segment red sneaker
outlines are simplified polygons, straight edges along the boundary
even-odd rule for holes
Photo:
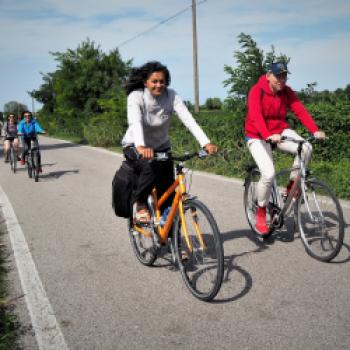
[[[41,173],[42,173],[42,167],[39,167],[38,172]]]
[[[25,160],[23,159],[21,159],[20,162],[21,165],[25,165]]]
[[[269,228],[266,222],[266,207],[258,207],[258,209],[256,215],[256,223],[255,227],[256,229],[261,235],[265,235],[269,233]]]

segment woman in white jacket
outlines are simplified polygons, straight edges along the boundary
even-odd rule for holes
[[[209,154],[217,153],[217,146],[211,143],[207,136],[199,126],[181,99],[174,90],[168,88],[171,80],[167,67],[156,61],[152,61],[132,70],[126,88],[128,96],[127,101],[127,108],[128,128],[122,142],[126,159],[134,169],[138,179],[132,200],[134,204],[135,217],[137,221],[147,222],[149,215],[145,204],[148,196],[155,185],[159,196],[172,184],[174,177],[173,161],[157,162],[149,162],[153,157],[155,152],[165,152],[170,150],[169,129],[171,119],[174,112],[193,135],[199,143]],[[170,205],[172,198],[168,198],[162,209]]]

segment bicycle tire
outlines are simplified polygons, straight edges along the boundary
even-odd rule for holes
[[[243,201],[246,218],[251,229],[256,235],[266,240],[273,232],[274,228],[271,224],[269,227],[269,232],[265,234],[261,234],[255,227],[256,223],[256,214],[258,206],[257,202],[256,187],[258,181],[260,177],[260,171],[255,168],[251,170],[247,174],[244,184],[245,187]],[[269,207],[276,207],[270,203],[270,205],[267,206],[267,222],[269,219]]]
[[[16,161],[14,151],[12,144],[10,150],[9,154],[10,158],[10,163],[11,169],[14,173],[16,172],[15,161]]]
[[[28,174],[29,178],[32,178],[33,172],[32,163],[31,154],[28,154],[26,157],[26,161]]]
[[[150,233],[151,237],[147,237],[136,230],[133,223],[134,219],[132,217],[128,219],[128,228],[130,241],[135,255],[139,262],[146,266],[150,266],[154,263],[157,258],[157,251],[156,246],[154,240],[154,231],[153,220],[150,220],[153,222],[148,226],[141,227],[145,230]],[[133,212],[131,209],[131,213]]]
[[[13,173],[16,173],[17,169],[17,152],[15,152],[15,151],[12,146],[13,152]]]
[[[33,173],[35,182],[38,182],[39,178],[39,156],[38,151],[34,151],[36,152],[32,153],[33,167]]]
[[[297,227],[301,236],[301,239],[306,251],[311,257],[324,262],[330,261],[336,257],[342,247],[344,236],[344,224],[343,213],[339,201],[331,189],[324,182],[314,179],[310,179],[305,181],[305,194],[301,195],[297,203],[296,210]]]
[[[220,234],[215,219],[207,207],[201,202],[195,199],[191,199],[183,203],[184,209],[184,215],[190,242],[193,248],[191,252],[186,243],[180,216],[178,214],[175,220],[175,233],[173,237],[176,260],[186,286],[195,297],[203,301],[210,301],[216,296],[220,289],[222,283],[224,270],[224,254]],[[206,247],[202,247],[194,226],[195,224],[200,226],[200,234]]]

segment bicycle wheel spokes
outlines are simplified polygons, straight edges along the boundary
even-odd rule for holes
[[[344,233],[344,224],[342,211],[338,200],[332,191],[324,183],[314,180],[310,180],[306,182],[306,191],[305,196],[301,196],[298,202],[297,211],[298,226],[302,241],[309,255],[321,261],[329,261],[335,257],[339,252],[342,246]]]
[[[247,194],[246,209],[246,213],[248,221],[251,225],[251,226],[255,227],[256,221],[256,215],[258,204],[257,205],[256,188],[257,182],[251,182],[247,190]]]
[[[223,273],[223,250],[219,232],[214,218],[204,204],[196,200],[191,200],[184,204],[184,209],[185,227],[179,217],[176,223],[175,248],[175,252],[182,276],[187,286],[193,295],[202,300],[208,301],[214,298],[218,292],[222,283]]]
[[[157,251],[154,240],[154,228],[153,224],[147,225],[140,227],[136,226],[132,224],[133,219],[129,219],[129,235],[133,250],[138,260],[144,265],[149,266],[153,264],[157,257]]]

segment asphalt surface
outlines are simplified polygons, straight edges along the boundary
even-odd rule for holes
[[[22,166],[14,176],[7,165],[0,161],[0,184],[12,205],[21,227],[45,291],[69,349],[310,349],[350,349],[350,229],[347,223],[344,248],[333,263],[318,262],[307,255],[297,234],[293,233],[292,220],[287,221],[288,228],[276,234],[268,245],[251,233],[245,218],[242,205],[243,187],[241,181],[200,173],[192,174],[191,191],[210,207],[216,219],[224,242],[225,260],[224,282],[218,295],[212,303],[201,302],[193,297],[186,288],[178,271],[173,270],[166,257],[158,261],[155,267],[143,267],[135,258],[129,241],[125,220],[114,216],[111,206],[111,182],[115,171],[121,163],[121,157],[110,152],[90,147],[76,145],[47,137],[41,137],[43,171],[38,184],[29,179]],[[18,313],[28,330],[23,339],[26,349],[37,349],[34,331],[30,329],[30,319],[23,301],[19,300]],[[10,254],[13,295],[22,296],[14,259]],[[350,224],[350,204],[343,201],[345,221]]]

